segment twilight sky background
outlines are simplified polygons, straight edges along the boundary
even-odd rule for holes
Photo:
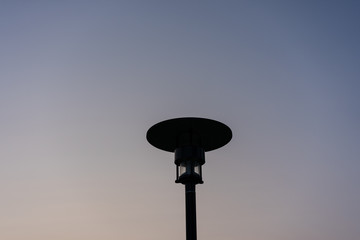
[[[203,172],[205,184],[197,186],[198,239],[217,240],[358,240],[360,235],[360,93],[360,1],[1,1],[0,6],[0,213],[0,240],[117,240],[121,239],[178,240],[185,239],[184,186],[175,184],[175,167],[172,154],[154,149],[145,139],[146,132],[154,123],[171,118],[189,116],[211,118],[225,123],[233,129],[234,139],[223,148],[207,154]]]

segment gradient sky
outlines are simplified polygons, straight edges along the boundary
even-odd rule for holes
[[[159,121],[177,117],[194,116],[216,119],[231,127],[234,137],[228,145],[216,151],[207,153],[203,174],[205,184],[197,186],[198,239],[217,240],[358,240],[360,235],[360,65],[360,5],[357,1],[1,1],[0,12],[0,213],[0,240],[117,240],[121,239],[152,240],[185,240],[184,187],[175,183],[175,167],[172,154],[155,149],[144,139],[147,129]]]

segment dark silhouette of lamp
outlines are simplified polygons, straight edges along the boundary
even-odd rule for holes
[[[227,144],[232,139],[232,133],[229,127],[224,124],[217,121],[203,118],[188,117],[186,118],[179,118],[167,120],[156,124],[149,129],[146,136],[149,143],[155,147],[162,150],[175,153],[176,175],[176,183],[181,183],[185,185],[186,207],[186,240],[196,240],[197,236],[196,231],[196,209],[195,184],[203,184],[202,175],[202,166],[205,162],[205,152],[217,149]]]

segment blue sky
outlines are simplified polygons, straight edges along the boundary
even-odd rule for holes
[[[203,173],[205,183],[197,187],[198,239],[291,240],[355,240],[360,234],[359,226],[360,218],[359,107],[360,67],[359,3],[354,1],[59,1],[3,1],[0,10],[0,131],[0,187],[2,194],[0,201],[0,238],[16,240],[147,239],[185,239],[184,186],[174,184],[175,170],[172,154],[159,151],[145,141],[146,130],[157,122],[171,118],[189,116],[210,118],[226,123],[233,131],[234,137],[226,147],[207,154]]]

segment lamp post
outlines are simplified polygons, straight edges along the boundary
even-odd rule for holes
[[[188,117],[186,118],[179,118],[167,120],[156,124],[149,129],[146,136],[149,143],[155,147],[162,150],[175,153],[176,175],[175,183],[181,183],[185,185],[186,219],[186,240],[196,240],[197,236],[196,231],[196,208],[195,185],[203,183],[202,176],[202,166],[205,162],[205,152],[217,149],[227,144],[232,139],[232,133],[229,127],[224,124],[217,121],[203,118]]]

